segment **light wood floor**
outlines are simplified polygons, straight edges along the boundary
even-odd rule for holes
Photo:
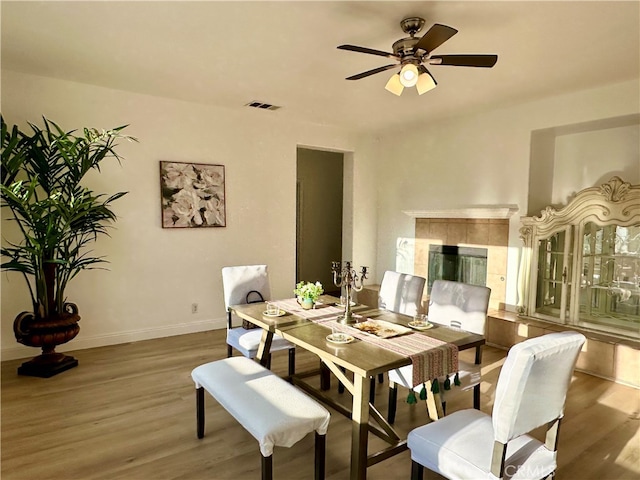
[[[195,430],[195,394],[190,372],[197,365],[225,357],[224,330],[79,351],[72,354],[80,361],[79,367],[49,379],[21,377],[15,373],[20,361],[2,362],[1,422],[1,476],[3,480],[64,479],[144,480],[149,479],[260,479],[260,457],[256,441],[211,399],[207,398],[206,437],[198,441]],[[577,372],[569,392],[565,418],[560,435],[558,479],[637,479],[640,474],[640,392],[636,390]],[[333,411],[327,439],[327,479],[332,480],[348,479],[350,443],[350,421]],[[308,436],[290,449],[276,448],[274,456],[274,475],[276,479],[299,480],[313,478],[313,435]],[[506,352],[487,347],[484,354],[483,411],[490,412],[496,379]],[[410,453],[406,452],[369,469],[368,478],[372,480],[408,479],[410,474]],[[423,404],[411,406],[400,400],[398,407],[397,429],[404,433],[426,421]],[[317,359],[308,353],[298,351],[298,371],[317,367]],[[377,387],[376,403],[386,415],[387,384]],[[286,371],[286,354],[274,355],[273,369],[283,375]],[[450,410],[470,407],[471,397],[457,405],[449,405]],[[336,394],[335,381],[331,392],[348,404],[349,396]],[[379,439],[372,437],[370,449],[382,446]]]

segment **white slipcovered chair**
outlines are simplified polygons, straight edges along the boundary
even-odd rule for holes
[[[412,467],[412,480],[422,480],[424,467],[449,479],[553,479],[557,464],[557,437],[568,388],[577,357],[585,340],[582,334],[568,331],[545,335],[527,340],[511,348],[499,376],[492,416],[474,409],[457,411],[437,421],[414,429],[408,434],[408,447],[411,451]],[[546,441],[543,443],[527,434],[542,425],[547,425]]]
[[[379,292],[378,301],[378,307],[392,312],[411,316],[415,316],[420,310],[424,288],[426,281],[423,277],[391,271],[386,271],[383,276]],[[373,403],[375,394],[375,379],[372,378],[370,393],[370,402]],[[379,374],[378,379],[381,384],[383,380],[383,374]]]
[[[423,277],[391,271],[386,271],[383,276],[379,292],[378,303],[379,308],[393,312],[410,316],[416,315],[420,310],[423,292],[426,281]]]
[[[454,327],[477,334],[484,335],[491,290],[487,287],[444,280],[436,280],[433,284],[429,301],[428,320],[432,323]],[[481,379],[480,366],[481,358],[476,358],[477,363],[459,362],[458,377],[460,381],[460,386],[452,386],[450,390],[439,389],[444,411],[446,411],[446,400],[473,389],[473,404],[476,409],[480,409],[480,383]],[[410,365],[389,372],[389,388],[388,419],[391,424],[395,419],[398,385],[408,389],[413,388],[417,393],[422,389],[422,385],[413,387],[412,382],[413,377],[412,366]],[[441,377],[438,383],[443,384],[446,379]]]
[[[230,306],[247,303],[247,295],[251,292],[259,292],[262,298],[266,301],[270,300],[270,288],[267,265],[250,265],[248,266],[238,266],[222,267],[222,274],[225,307],[228,315],[227,326],[227,357],[232,357],[232,349],[236,349],[244,356],[252,359],[256,357],[262,334],[262,329],[258,328],[246,329],[241,326],[234,326]],[[289,350],[289,361],[288,370],[290,375],[295,374],[295,346],[278,335],[274,335],[270,351],[272,352],[284,350]],[[266,365],[270,366],[270,357]]]

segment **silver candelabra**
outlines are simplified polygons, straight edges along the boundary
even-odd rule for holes
[[[343,316],[339,317],[338,322],[345,324],[354,323],[351,307],[352,295],[353,291],[360,292],[363,288],[363,283],[367,276],[367,266],[362,266],[359,276],[352,267],[350,261],[344,261],[344,268],[340,262],[334,261],[332,265],[333,281],[336,287],[341,288],[344,286],[346,295],[345,302],[345,312]]]

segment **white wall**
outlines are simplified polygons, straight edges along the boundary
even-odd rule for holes
[[[516,304],[516,275],[520,241],[518,237],[519,215],[526,213],[531,135],[535,130],[638,113],[639,93],[637,81],[536,101],[527,104],[401,130],[356,137],[347,132],[327,127],[286,123],[278,119],[277,112],[223,109],[2,71],[2,112],[8,124],[38,123],[43,114],[68,129],[89,126],[107,128],[129,123],[128,133],[141,139],[139,144],[123,144],[119,151],[127,158],[121,167],[113,162],[89,180],[96,192],[130,191],[114,205],[119,220],[110,238],[102,238],[95,246],[96,254],[108,256],[110,271],[84,271],[68,292],[69,300],[78,303],[82,317],[80,336],[58,350],[62,351],[223,327],[224,311],[219,270],[224,264],[269,263],[273,295],[290,296],[295,276],[295,178],[296,146],[345,151],[345,181],[354,186],[346,190],[344,226],[348,226],[343,243],[356,266],[366,265],[371,268],[370,284],[379,282],[384,271],[395,268],[397,239],[414,238],[414,221],[401,210],[445,209],[478,205],[518,204],[521,211],[511,219],[507,303]],[[224,164],[226,169],[227,228],[169,230],[160,228],[159,160],[187,161]],[[2,274],[1,337],[2,359],[32,356],[39,352],[16,344],[11,327],[14,316],[30,306],[22,278],[14,274]],[[277,177],[281,188],[274,189],[263,179]],[[193,302],[199,303],[199,314],[190,314]]]
[[[122,143],[118,150],[126,158],[121,167],[115,162],[105,163],[102,173],[88,178],[90,186],[97,192],[129,191],[128,195],[113,204],[119,219],[110,237],[101,238],[95,245],[95,254],[108,257],[110,271],[83,271],[68,288],[68,300],[78,304],[82,318],[80,336],[58,349],[62,351],[223,327],[224,311],[220,270],[225,265],[259,263],[269,264],[273,296],[291,296],[295,278],[296,146],[306,145],[351,152],[355,142],[348,132],[321,126],[284,123],[279,119],[278,112],[244,109],[240,111],[217,108],[16,73],[2,71],[2,113],[8,125],[17,124],[26,129],[26,121],[40,124],[43,115],[67,129],[87,127],[107,128],[129,124],[125,132],[138,138],[140,143]],[[159,160],[224,164],[226,172],[227,228],[162,229],[160,223]],[[38,350],[17,345],[12,331],[13,318],[22,311],[31,309],[23,278],[13,273],[2,274],[1,335],[2,359],[25,357],[38,354]],[[367,169],[361,156],[350,153],[354,166],[354,178]],[[358,207],[353,207],[351,223],[360,223]],[[191,314],[191,303],[199,303],[199,313]],[[375,258],[374,244],[365,256]]]
[[[596,130],[556,136],[555,142],[554,169],[552,195],[552,205],[566,205],[571,197],[580,190],[608,181],[612,175],[617,175],[625,181],[635,184],[640,183],[640,124],[621,127]]]
[[[510,220],[510,233],[507,286],[507,304],[516,304],[516,282],[520,243],[518,231],[520,215],[526,215],[531,141],[531,135],[534,130],[638,113],[640,103],[638,82],[636,81],[536,101],[525,104],[402,130],[380,133],[377,149],[371,153],[377,156],[378,199],[377,232],[377,276],[381,277],[384,271],[395,267],[395,247],[399,238],[414,238],[415,220],[401,212],[405,210],[448,209],[478,205],[518,205],[521,210]],[[426,95],[417,102],[429,102]]]

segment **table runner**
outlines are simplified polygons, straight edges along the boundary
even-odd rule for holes
[[[456,373],[458,369],[458,349],[455,345],[418,333],[411,333],[384,339],[361,331],[355,328],[341,324],[336,321],[330,321],[323,324],[329,327],[342,331],[362,340],[379,346],[386,349],[411,358],[413,369],[413,387],[434,379]]]
[[[427,381],[456,373],[458,369],[458,349],[455,345],[418,333],[410,333],[403,335],[384,339],[361,331],[353,327],[339,323],[336,319],[337,315],[343,313],[344,309],[333,305],[323,304],[314,309],[306,310],[301,307],[295,299],[287,299],[273,302],[281,309],[325,326],[348,334],[363,341],[373,344],[410,358],[413,366],[413,386],[423,384]],[[363,317],[362,321],[369,320]]]

